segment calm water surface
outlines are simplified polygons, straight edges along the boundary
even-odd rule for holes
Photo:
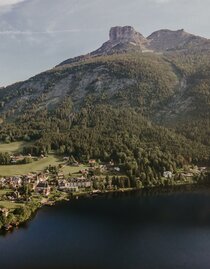
[[[0,236],[0,268],[5,269],[33,268],[46,269],[66,269],[154,269],[171,269],[175,268],[188,269],[210,269],[210,189],[162,194],[152,192],[117,194],[91,199],[85,198],[64,203],[51,207],[46,207],[39,211],[32,221],[24,227],[4,236]]]

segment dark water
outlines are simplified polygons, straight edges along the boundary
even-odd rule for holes
[[[66,269],[151,269],[171,269],[175,268],[188,269],[210,269],[210,189],[178,193],[165,194],[151,193],[132,193],[95,198],[74,200],[51,207],[46,207],[39,211],[33,220],[29,222],[27,226],[4,236],[0,236],[0,268],[5,269],[33,268],[46,269],[51,268]]]

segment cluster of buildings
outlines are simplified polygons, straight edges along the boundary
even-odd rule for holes
[[[31,184],[31,185],[34,190],[36,186],[42,179],[42,175],[40,174],[29,174],[24,176],[20,176],[4,177],[0,178],[0,188],[7,188],[14,189],[14,190],[22,186],[27,184]]]
[[[80,188],[83,189],[88,189],[92,187],[92,180],[90,179],[88,179],[82,176],[83,177],[75,178],[71,178],[67,179],[59,180],[58,184],[58,188],[60,191],[77,192]]]
[[[184,171],[180,172],[179,174],[182,178],[186,178],[187,179],[192,178],[197,175],[200,175],[201,173],[206,171],[207,167],[201,167],[195,166],[193,167],[189,167]],[[163,177],[169,179],[171,179],[175,177],[175,173],[174,175],[171,171],[166,171],[163,173]]]
[[[41,173],[37,174],[38,173],[32,173],[30,174],[21,176],[5,177],[1,177],[0,180],[0,188],[2,189],[7,188],[16,191],[20,188],[26,185],[30,186],[31,190],[34,190],[35,192],[39,192],[46,195],[49,195],[50,191],[50,187],[46,185],[48,185],[49,176],[45,174]],[[42,186],[42,188],[40,188],[41,183],[45,183],[45,186]]]
[[[115,163],[111,162],[105,165],[101,165],[96,162],[96,160],[89,160],[89,168],[80,171],[81,176],[75,177],[65,177],[63,173],[53,173],[48,170],[44,172],[36,173],[31,173],[27,175],[16,176],[8,177],[0,177],[0,189],[9,189],[13,190],[13,197],[11,197],[11,200],[15,199],[16,200],[20,198],[19,192],[21,187],[28,186],[30,190],[40,194],[44,196],[49,196],[52,190],[57,190],[71,193],[76,192],[80,190],[89,190],[93,188],[93,181],[94,177],[98,172],[102,173],[110,171],[115,172],[120,172],[120,167],[115,167]],[[79,167],[79,163],[75,161],[74,165]],[[16,159],[14,156],[13,162],[20,160]],[[65,160],[68,161],[68,159]]]
[[[92,186],[92,180],[87,178],[83,176],[75,178],[70,178],[66,179],[64,175],[60,173],[57,175],[53,177],[46,173],[42,173],[38,174],[34,173],[35,174],[30,174],[23,176],[4,177],[0,178],[0,189],[3,189],[8,188],[13,190],[16,191],[21,187],[26,185],[30,186],[30,189],[37,193],[39,193],[45,196],[48,196],[51,192],[52,187],[56,188],[61,191],[73,192],[77,192],[80,189],[84,189],[91,188]]]
[[[10,155],[10,163],[13,164],[18,164],[23,162],[25,158],[29,158],[33,159],[35,158],[30,155],[32,154],[27,154],[29,155],[25,156],[21,154],[17,155]]]

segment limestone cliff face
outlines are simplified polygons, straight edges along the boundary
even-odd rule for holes
[[[109,40],[103,44],[100,48],[92,53],[90,54],[94,55],[109,54],[125,52],[129,51],[136,50],[142,51],[143,50],[147,47],[148,43],[147,39],[141,34],[134,29],[133,27],[129,26],[119,27],[121,26],[111,27],[109,34]]]
[[[105,55],[117,54],[131,52],[143,52],[148,51],[156,53],[157,52],[165,53],[174,50],[200,50],[198,51],[206,50],[210,50],[210,40],[202,37],[196,36],[192,34],[185,32],[182,28],[181,30],[173,31],[165,29],[154,32],[150,36],[146,38],[140,33],[136,31],[133,27],[129,26],[117,26],[111,28],[109,34],[109,40],[103,44],[100,48],[88,54],[66,60],[59,65],[64,65],[84,61],[93,57]]]
[[[147,39],[141,34],[134,29],[134,28],[130,26],[126,26],[122,27],[121,26],[111,27],[109,34],[109,40],[103,44],[100,48],[88,54],[73,58],[67,60],[61,63],[60,65],[64,65],[86,60],[91,58],[92,57],[115,54],[130,52],[134,51],[143,52],[141,51],[147,49],[148,45],[149,44]]]
[[[182,29],[175,31],[165,29],[157,31],[153,33],[147,38],[146,38],[132,27],[128,26],[121,27],[117,26],[110,29],[109,37],[109,41],[103,44],[101,48],[95,52],[96,54],[100,52],[107,53],[111,52],[115,47],[120,48],[120,45],[128,50],[133,46],[137,48],[141,51],[144,50],[148,50],[156,52],[165,52],[170,50],[196,48],[200,47],[201,48],[205,48],[210,47],[210,42],[208,39],[197,36],[186,32]]]
[[[90,54],[92,55],[103,54],[108,54],[126,52],[131,50],[135,50],[144,51],[144,50],[156,52],[167,52],[171,50],[176,50],[199,49],[199,50],[206,49],[210,49],[210,40],[202,37],[191,34],[186,32],[182,29],[175,31],[165,29],[154,32],[150,36],[146,38],[140,33],[136,31],[133,27],[129,26],[119,27],[121,26],[117,26],[110,29],[109,37],[109,41],[103,44],[101,48]]]
[[[153,50],[156,51],[166,51],[178,49],[182,49],[195,48],[199,46],[203,49],[207,44],[210,48],[210,41],[207,39],[187,33],[183,29],[175,31],[168,30],[164,29],[166,30],[160,30],[155,32],[150,35],[147,39],[149,43],[148,47]]]
[[[110,29],[109,38],[110,36],[110,41],[113,45],[121,42],[122,43],[131,42],[137,45],[145,45],[147,42],[146,38],[141,34],[137,32],[136,32],[134,28],[130,26],[121,27],[117,26],[118,27],[113,27]]]

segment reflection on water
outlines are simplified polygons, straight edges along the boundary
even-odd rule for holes
[[[51,207],[46,207],[39,211],[33,220],[20,229],[0,238],[0,262],[1,268],[8,269],[30,268],[94,269],[155,269],[162,268],[210,269],[210,259],[209,255],[210,245],[210,189],[188,190],[182,188],[177,191],[168,193],[158,190],[109,195],[95,198],[74,200]]]

